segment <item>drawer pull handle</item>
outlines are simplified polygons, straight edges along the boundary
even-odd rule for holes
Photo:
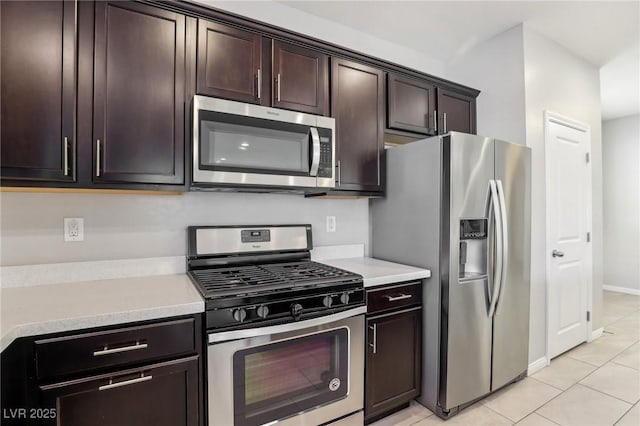
[[[386,295],[387,298],[389,302],[398,301],[412,298],[414,296],[410,294],[402,294],[399,296],[392,296]]]
[[[369,346],[372,347],[373,351],[373,355],[377,353],[377,323],[375,323],[371,326],[369,326],[369,329],[373,331],[373,343],[369,343]]]
[[[115,388],[129,385],[144,382],[151,380],[154,377],[150,375],[144,377],[144,373],[140,373],[140,377],[120,382],[113,383],[113,379],[109,379],[109,384],[105,385],[99,386],[98,390],[101,391],[107,390]]]
[[[130,351],[144,349],[148,348],[148,344],[136,342],[137,344],[129,346],[109,349],[106,345],[103,350],[94,351],[92,356],[98,356]]]

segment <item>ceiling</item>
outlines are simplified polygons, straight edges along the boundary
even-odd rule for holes
[[[597,67],[609,64],[610,68],[622,68],[609,71],[611,75],[624,76],[634,79],[639,79],[634,67],[635,57],[640,58],[640,50],[637,46],[640,39],[640,1],[399,1],[297,1],[279,0],[285,5],[350,27],[388,41],[411,48],[427,56],[447,63],[471,49],[475,45],[517,25],[523,23],[560,44]],[[615,112],[602,111],[605,117],[624,115],[640,112],[638,98],[640,94],[627,92],[626,97],[633,96],[635,100],[635,111],[629,110],[629,101],[624,108],[614,108]],[[607,94],[607,80],[603,78],[602,97],[608,99],[605,109],[616,102],[620,87]],[[618,58],[630,53],[633,58],[624,60]],[[614,85],[617,79],[609,79]]]

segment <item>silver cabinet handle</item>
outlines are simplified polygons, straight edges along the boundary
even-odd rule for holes
[[[434,110],[433,115],[434,131],[437,133],[438,126],[437,111],[438,110]]]
[[[261,99],[261,71],[260,67],[257,71],[257,98],[260,99]]]
[[[144,373],[140,373],[140,377],[120,382],[113,383],[113,379],[109,379],[109,384],[105,385],[99,386],[98,391],[102,391],[115,388],[134,384],[144,382],[151,380],[154,377],[150,375],[144,377]]]
[[[402,294],[399,296],[395,296],[395,297],[387,295],[385,296],[388,300],[390,302],[404,300],[409,299],[413,297],[413,295],[407,294]]]
[[[101,143],[100,139],[97,139],[96,144],[96,177],[100,177],[100,171],[101,153]]]
[[[64,160],[63,164],[64,170],[64,176],[69,176],[68,165],[68,138],[64,136],[63,145],[63,151],[64,157],[63,155]]]
[[[443,113],[443,133],[447,133],[447,112]]]
[[[373,332],[373,343],[369,343],[369,346],[373,348],[373,354],[376,354],[377,352],[377,324],[375,323],[371,326],[369,326],[369,330],[370,328]]]
[[[564,257],[564,252],[556,250],[553,250],[552,255],[552,257]]]
[[[317,176],[319,167],[320,157],[320,140],[318,131],[315,127],[310,128],[310,132],[312,139],[312,163],[310,169],[310,176]]]
[[[277,85],[277,101],[279,102],[281,99],[281,74],[279,73],[278,72],[276,81]]]
[[[337,183],[339,187],[341,184],[341,162],[339,159],[337,162]]]
[[[111,354],[116,353],[126,352],[136,350],[146,349],[149,345],[145,343],[142,344],[137,342],[133,345],[124,347],[120,347],[111,349],[105,346],[103,350],[94,351],[92,356],[99,356]]]

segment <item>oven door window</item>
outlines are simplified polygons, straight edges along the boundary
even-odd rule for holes
[[[260,425],[285,418],[343,398],[348,394],[348,371],[349,336],[347,328],[340,328],[311,335],[250,348],[238,351],[233,355],[234,377],[234,414],[236,426],[247,426]]]
[[[233,172],[279,174],[295,176],[309,176],[310,168],[310,131],[308,126],[302,125],[208,111],[200,111],[200,155],[200,168],[207,170],[216,170]]]

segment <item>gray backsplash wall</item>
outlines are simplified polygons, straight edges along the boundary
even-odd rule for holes
[[[170,256],[186,255],[186,229],[187,225],[311,223],[313,227],[314,245],[361,244],[369,245],[369,224],[368,201],[364,199],[305,199],[302,195],[199,192],[191,192],[180,195],[69,194],[0,193],[1,237],[0,266]],[[84,217],[84,242],[63,242],[63,217]],[[326,233],[326,215],[337,216],[336,233]]]

